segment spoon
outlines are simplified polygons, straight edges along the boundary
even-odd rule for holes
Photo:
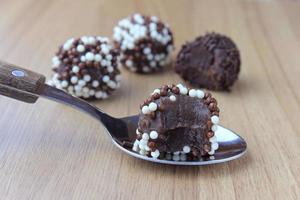
[[[180,165],[205,165],[226,162],[241,157],[246,151],[247,145],[244,139],[232,131],[221,126],[220,125],[215,133],[219,146],[219,148],[214,155],[197,161],[174,161],[170,160],[156,159],[141,155],[132,150],[132,143],[135,139],[135,134],[139,118],[138,115],[131,116],[120,118],[115,118],[105,113],[98,108],[79,98],[73,96],[61,90],[55,88],[46,84],[45,83],[45,76],[39,74],[4,62],[0,60],[0,94],[12,98],[28,103],[35,103],[40,96],[54,101],[68,105],[85,112],[100,121],[105,127],[109,136],[111,136],[113,143],[122,151],[134,157],[153,162],[165,164]]]

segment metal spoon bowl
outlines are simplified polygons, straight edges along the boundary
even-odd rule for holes
[[[9,64],[0,61],[0,94],[28,103],[35,103],[39,96],[47,98],[51,100],[71,106],[84,112],[92,116],[100,121],[104,125],[107,130],[108,135],[112,137],[113,143],[124,152],[137,158],[157,163],[177,165],[205,165],[225,162],[231,160],[238,158],[243,155],[246,151],[247,146],[245,140],[230,130],[220,126],[216,134],[219,145],[219,149],[215,153],[213,157],[205,158],[198,161],[177,161],[156,159],[141,155],[131,150],[132,142],[135,138],[135,133],[138,122],[138,115],[121,118],[115,118],[105,113],[98,108],[81,99],[73,96],[63,91],[45,84],[45,78],[44,76],[28,70]]]

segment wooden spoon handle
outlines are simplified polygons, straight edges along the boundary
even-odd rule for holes
[[[9,97],[25,102],[30,103],[35,103],[42,89],[45,82],[45,77],[39,74],[4,62],[0,60],[0,94]]]

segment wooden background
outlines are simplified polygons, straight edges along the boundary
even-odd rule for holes
[[[70,108],[42,99],[33,105],[23,103],[0,96],[0,199],[56,199],[229,199],[300,199],[300,79],[300,0],[240,0],[214,0],[144,1],[90,0],[86,1],[64,0],[59,1],[39,0],[0,0],[0,59],[28,68],[49,76],[51,72],[51,59],[58,46],[70,37],[78,37],[82,35],[94,35],[111,36],[113,27],[119,19],[135,12],[156,15],[168,23],[174,31],[177,51],[184,42],[212,30],[223,33],[233,38],[241,51],[242,59],[242,69],[239,80],[230,92],[213,92],[220,104],[222,124],[238,132],[248,141],[249,152],[240,159],[223,164],[201,167],[176,167],[149,163],[129,157],[114,147],[101,124],[88,116]],[[138,113],[138,104],[154,89],[164,83],[176,83],[182,80],[169,68],[163,73],[150,76],[136,75],[123,70],[123,80],[121,88],[108,100],[95,103],[105,111],[115,116],[124,116]]]

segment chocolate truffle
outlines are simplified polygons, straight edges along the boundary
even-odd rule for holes
[[[61,46],[56,54],[52,59],[54,75],[48,84],[64,90],[75,96],[86,99],[106,99],[120,84],[120,71],[118,68],[118,51],[112,48],[107,38],[90,36],[84,36],[77,39],[72,38],[68,40]]]
[[[219,121],[219,110],[216,99],[213,98],[210,93],[206,93],[201,90],[187,88],[181,84],[176,85],[166,85],[154,91],[149,98],[145,100],[141,107],[141,112],[139,118],[138,127],[136,131],[136,139],[133,145],[133,150],[143,155],[155,158],[179,160],[198,160],[206,156],[213,155],[218,148],[218,144],[214,132],[217,130]]]
[[[198,37],[195,40],[184,45],[180,51],[177,57],[175,66],[175,70],[183,79],[187,81],[192,85],[196,87],[201,87],[213,90],[228,90],[234,83],[237,80],[240,69],[240,55],[238,50],[236,46],[232,40],[226,36],[215,33],[207,33],[206,35]]]
[[[119,21],[118,25],[114,28],[114,32],[113,37],[117,48],[120,49],[121,57],[120,61],[125,67],[134,72],[141,73],[149,73],[159,71],[170,62],[170,56],[173,49],[173,38],[172,33],[168,26],[162,22],[155,16],[146,16],[139,14],[135,14]]]

